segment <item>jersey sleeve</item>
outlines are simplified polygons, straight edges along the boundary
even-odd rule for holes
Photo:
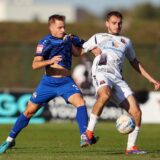
[[[129,61],[132,61],[136,58],[136,54],[132,44],[130,40],[129,41],[127,46],[126,55],[126,56]]]
[[[93,35],[89,40],[84,43],[82,47],[83,47],[85,53],[86,52],[87,52],[98,46],[97,44],[97,40],[96,35]]]
[[[43,56],[44,57],[46,53],[50,51],[52,47],[50,40],[44,39],[42,40],[40,40],[37,46],[35,56]]]
[[[79,38],[78,36],[74,35],[72,35],[72,41],[73,45],[75,45],[77,47],[82,47],[82,45],[83,45],[85,41],[84,40]]]

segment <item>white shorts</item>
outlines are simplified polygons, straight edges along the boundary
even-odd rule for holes
[[[133,92],[125,81],[119,78],[115,77],[115,75],[111,74],[98,73],[98,74],[92,76],[93,84],[95,88],[96,92],[96,96],[97,94],[97,92],[99,88],[106,85],[110,87],[112,89],[111,100],[112,101],[113,101],[118,104],[119,104],[128,97],[128,96],[133,94]]]

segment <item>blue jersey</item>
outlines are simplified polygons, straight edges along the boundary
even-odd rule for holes
[[[58,78],[46,75],[44,75],[41,80],[39,84],[35,90],[30,100],[31,101],[36,104],[43,104],[58,96],[59,96],[63,97],[68,103],[68,98],[72,95],[76,93],[81,93],[71,76],[63,77]],[[72,61],[72,44],[78,47],[82,47],[82,44],[85,42],[82,40],[77,36],[67,36],[63,39],[61,39],[54,37],[50,34],[49,34],[39,41],[36,52],[35,56],[43,56],[44,60],[48,60],[52,58],[54,56],[61,55],[63,60],[58,63],[58,64],[69,70],[71,69]],[[46,68],[48,67],[47,65]]]
[[[71,70],[72,60],[72,44],[73,44],[78,47],[82,47],[82,45],[84,42],[85,41],[81,39],[77,36],[72,35],[74,36],[71,37],[69,36],[65,36],[67,37],[63,39],[56,38],[50,34],[46,36],[39,41],[36,52],[36,56],[43,56],[44,60],[48,60],[52,58],[54,56],[61,55],[62,57],[62,61],[58,62],[58,64],[65,68],[69,70]],[[47,65],[46,67],[48,67]]]

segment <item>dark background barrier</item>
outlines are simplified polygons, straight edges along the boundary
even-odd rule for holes
[[[0,123],[14,123],[16,119],[19,115],[21,113],[25,110],[27,102],[28,102],[32,93],[30,92],[12,92],[7,91],[9,92],[0,92]],[[32,119],[31,123],[44,123],[45,121],[60,120],[74,120],[76,116],[76,109],[72,106],[68,104],[66,104],[64,100],[60,97],[58,97],[43,106],[35,115]],[[114,120],[120,115],[124,112],[124,111],[115,104],[111,102],[107,104],[107,105],[104,109],[100,119],[103,120]],[[91,95],[85,95],[84,98],[85,98],[88,111],[89,114],[95,101],[95,97],[94,96],[90,94]],[[148,99],[148,94],[146,91],[145,91],[134,93],[140,103],[145,103]]]

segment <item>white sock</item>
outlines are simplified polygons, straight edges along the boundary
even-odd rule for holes
[[[127,148],[128,150],[132,148],[131,147],[135,146],[138,135],[140,128],[136,126],[133,132],[132,132],[128,135],[128,139]]]
[[[92,113],[91,112],[90,118],[87,129],[88,130],[93,132],[98,120],[98,116]]]
[[[14,139],[13,138],[8,136],[6,140],[8,142],[12,142]]]

